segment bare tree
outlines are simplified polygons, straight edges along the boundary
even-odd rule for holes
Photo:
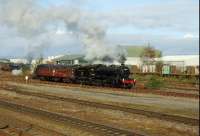
[[[158,50],[151,46],[150,45],[149,43],[148,46],[144,48],[143,52],[140,54],[141,60],[142,58],[143,63],[148,63],[148,64],[155,61],[155,58],[158,58],[162,56],[162,55],[161,51]]]

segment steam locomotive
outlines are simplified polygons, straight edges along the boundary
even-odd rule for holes
[[[135,79],[128,78],[131,74],[129,68],[123,65],[119,66],[113,65],[108,66],[100,64],[96,65],[92,65],[82,66],[78,65],[72,66],[68,66],[56,64],[40,64],[42,65],[38,65],[34,73],[34,77],[38,78],[41,80],[55,81],[59,82],[74,83],[89,85],[104,86],[108,86],[122,88],[131,88],[135,85],[136,81]]]

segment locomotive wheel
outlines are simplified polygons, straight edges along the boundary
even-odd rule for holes
[[[62,81],[62,79],[57,77],[51,78],[54,80],[52,81],[58,82]]]
[[[101,86],[102,85],[101,80],[96,80],[94,85],[97,86]]]
[[[72,83],[72,81],[70,79],[64,78],[63,77],[62,82],[67,83]]]
[[[124,84],[123,83],[122,88],[126,89],[130,89],[134,86],[132,85],[128,84],[130,85]]]
[[[45,81],[45,77],[40,77],[38,78],[42,81]]]
[[[112,87],[117,88],[119,87],[118,82],[119,81],[114,81],[116,80],[112,81]]]

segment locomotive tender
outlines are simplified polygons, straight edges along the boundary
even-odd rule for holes
[[[61,82],[74,83],[90,85],[105,86],[117,87],[124,88],[132,88],[135,84],[136,82],[137,81],[128,77],[131,75],[129,68],[123,65],[119,66],[113,65],[108,66],[100,64],[96,65],[92,65],[82,66],[78,65],[72,66],[68,66],[56,64],[40,64],[42,65],[38,65],[34,73],[35,77],[40,79],[42,80],[57,81]]]

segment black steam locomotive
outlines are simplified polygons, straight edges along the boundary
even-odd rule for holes
[[[51,64],[41,64],[43,65],[38,65],[35,71],[35,76],[41,79],[45,80],[58,81],[76,83],[89,85],[106,86],[116,87],[125,88],[131,88],[135,85],[136,81],[133,79],[129,78],[130,74],[131,74],[129,68],[123,65],[119,66],[113,65],[108,66],[99,64],[97,65],[77,66],[66,66],[55,64],[57,65]]]

